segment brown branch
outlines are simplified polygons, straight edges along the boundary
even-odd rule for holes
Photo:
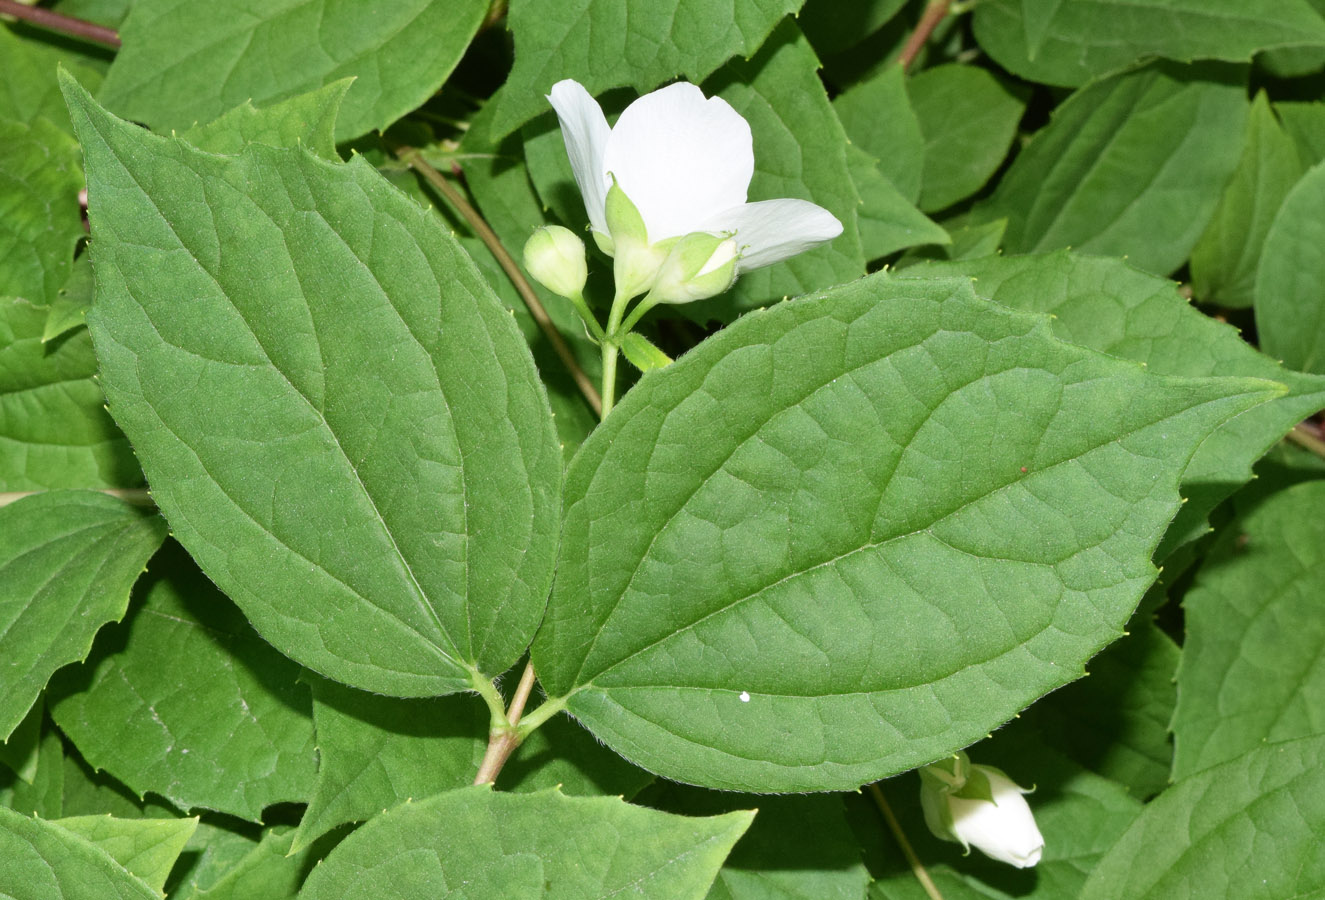
[[[516,729],[522,717],[524,708],[535,684],[535,673],[532,663],[527,663],[519,684],[506,712],[506,724],[491,731],[486,752],[474,780],[475,785],[491,783],[519,744],[519,737]]]
[[[1325,459],[1325,440],[1321,439],[1319,431],[1304,423],[1300,423],[1287,433],[1287,438],[1291,441]]]
[[[480,214],[451,182],[427,162],[415,148],[401,146],[396,152],[398,157],[434,186],[470,226],[487,247],[504,271],[521,297],[529,312],[569,372],[577,386],[596,415],[601,415],[602,403],[599,393],[576,359],[518,265],[492,229]]]
[[[905,70],[908,70],[938,25],[948,14],[951,0],[931,0],[924,12],[914,31],[908,39],[899,56],[899,61]]]
[[[891,807],[884,796],[878,784],[874,783],[869,786],[871,793],[889,828],[900,847],[915,877],[931,900],[945,900],[934,883],[913,849]]]
[[[6,14],[45,29],[118,49],[121,45],[121,41],[116,30],[80,19],[57,13],[45,8],[25,5],[15,0],[0,0],[0,14]]]

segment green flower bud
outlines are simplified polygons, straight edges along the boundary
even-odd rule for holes
[[[626,297],[633,297],[650,289],[674,239],[650,245],[644,222],[637,209],[614,179],[608,191],[605,206],[605,213],[614,260],[614,276],[617,294]]]
[[[990,766],[971,764],[965,753],[958,753],[952,758],[921,768],[921,803],[926,823],[937,838],[960,843],[966,848],[974,846],[990,857],[1020,868],[1037,865],[1045,843],[1023,794],[1030,793],[1016,784],[1000,770]]]
[[[524,265],[530,276],[553,293],[569,298],[577,298],[581,296],[587,277],[587,269],[584,243],[572,232],[564,227],[552,225],[539,228],[531,235],[524,248]]]
[[[734,283],[737,274],[738,248],[732,237],[698,232],[684,236],[676,242],[660,267],[650,297],[656,302],[679,304],[712,297],[725,291]]]

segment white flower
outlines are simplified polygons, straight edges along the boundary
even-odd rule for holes
[[[594,237],[605,251],[620,257],[623,250],[633,255],[629,288],[648,289],[670,246],[665,242],[698,232],[735,238],[736,274],[776,263],[838,236],[843,226],[829,211],[802,199],[781,199],[747,202],[747,191],[754,169],[753,146],[749,124],[722,98],[705,98],[699,88],[689,83],[675,83],[634,100],[610,128],[600,107],[580,83],[568,79],[555,84],[548,98],[557,113],[571,165],[582,194]],[[615,183],[642,220],[644,234],[610,228],[609,193]]]
[[[932,832],[941,839],[959,842],[966,848],[974,846],[993,859],[1021,868],[1032,867],[1039,862],[1045,842],[1023,795],[1030,792],[1020,787],[999,770],[990,766],[971,764],[963,752],[950,759],[921,769],[921,800],[926,822]]]

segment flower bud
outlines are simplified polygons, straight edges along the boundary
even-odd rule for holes
[[[736,242],[730,237],[697,232],[685,236],[675,243],[660,268],[650,296],[656,302],[680,304],[711,297],[727,290],[735,281],[738,255]]]
[[[605,213],[614,263],[614,276],[617,294],[626,297],[634,297],[649,290],[653,285],[659,269],[674,239],[650,245],[643,219],[635,206],[614,179],[606,198]]]
[[[961,843],[968,851],[972,845],[992,858],[1020,868],[1032,867],[1038,863],[1045,843],[1023,794],[1030,792],[1018,786],[1001,771],[993,767],[971,763],[965,753],[959,753],[952,758],[921,768],[921,802],[927,826],[940,839]]]
[[[529,274],[542,285],[554,293],[567,298],[577,298],[581,296],[587,277],[587,269],[584,243],[572,232],[562,226],[542,226],[534,232],[524,247],[524,265]]]

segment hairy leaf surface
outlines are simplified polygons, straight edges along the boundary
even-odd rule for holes
[[[906,280],[877,276],[744,318],[660,372],[647,374],[582,448],[568,475],[564,536],[553,597],[532,655],[543,684],[598,736],[627,758],[668,777],[719,788],[770,791],[846,789],[937,758],[976,740],[1042,694],[1081,675],[1083,662],[1116,636],[1155,573],[1148,558],[1178,506],[1177,482],[1194,448],[1220,423],[1276,393],[1270,382],[1236,379],[1169,379],[1051,338],[1045,318],[1016,313],[975,298],[968,280]]]
[[[56,819],[53,823],[97,846],[123,867],[160,893],[170,871],[198,824],[197,818],[175,819],[118,819],[105,814]]]
[[[101,849],[55,823],[27,817],[0,806],[0,895],[21,900],[159,900],[159,895],[148,884],[131,874]]]
[[[239,157],[218,157],[115,120],[72,84],[69,93],[90,174],[97,299],[90,318],[111,410],[130,436],[173,532],[267,640],[300,662],[338,680],[382,693],[419,697],[467,689],[474,671],[499,674],[521,655],[541,615],[556,541],[560,460],[547,401],[523,338],[462,250],[430,214],[383,182],[361,158],[347,165],[327,163],[308,153],[249,144]]]

